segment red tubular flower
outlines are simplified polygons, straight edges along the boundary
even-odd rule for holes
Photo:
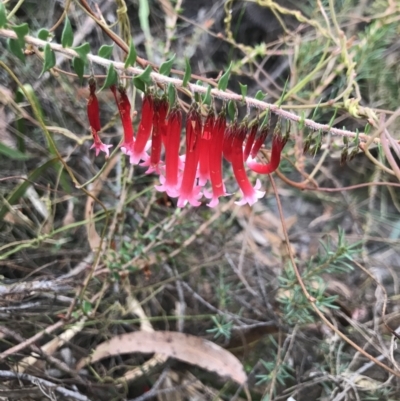
[[[90,92],[88,100],[87,108],[87,112],[90,126],[94,142],[90,149],[95,148],[95,153],[97,157],[100,151],[102,151],[106,154],[107,158],[109,155],[109,149],[113,145],[105,145],[101,140],[98,133],[101,129],[101,126],[99,114],[99,107],[98,100],[95,93],[96,91],[96,84],[95,80],[91,78],[89,81],[89,86]]]
[[[208,204],[209,207],[213,207],[217,206],[219,202],[218,198],[226,195],[225,187],[223,183],[222,168],[222,164],[224,141],[226,126],[226,118],[224,114],[220,114],[215,122],[212,130],[211,143],[209,149],[209,168],[212,191],[211,200]]]
[[[211,111],[207,117],[203,128],[203,132],[199,144],[199,185],[204,186],[210,178],[209,161],[209,154],[211,149],[211,145],[212,131],[215,121],[215,114]]]
[[[254,141],[255,140],[258,128],[258,121],[254,121],[250,126],[250,130],[248,134],[246,143],[244,151],[244,160],[245,162],[248,158],[253,147]]]
[[[146,161],[149,158],[145,150],[147,141],[148,141],[151,134],[153,125],[154,105],[153,99],[150,94],[146,94],[143,99],[142,112],[142,116],[139,125],[137,133],[137,137],[133,147],[133,150],[130,156],[130,162],[133,164],[138,164],[142,160]]]
[[[232,134],[232,150],[230,156],[234,174],[243,195],[243,198],[235,204],[242,205],[247,203],[251,206],[260,198],[266,193],[257,190],[262,186],[258,179],[255,188],[253,188],[247,176],[244,165],[243,156],[243,143],[246,136],[246,132],[247,130],[246,125],[242,124],[241,126],[235,128]]]
[[[154,172],[160,173],[159,167],[161,155],[162,143],[162,139],[165,134],[166,126],[166,118],[168,111],[168,104],[167,100],[163,99],[155,99],[154,102],[153,127],[151,145],[150,160],[141,165],[150,165],[146,173],[147,174]]]
[[[223,155],[227,161],[231,162],[231,157],[233,141],[233,134],[234,132],[237,128],[237,124],[236,122],[226,127],[226,129],[224,134],[223,151]]]
[[[199,142],[202,130],[201,117],[197,109],[193,108],[188,113],[186,124],[186,155],[181,186],[179,192],[178,207],[184,207],[188,201],[193,206],[199,206],[201,203],[197,200],[200,190],[200,186],[194,187],[199,159]]]
[[[162,175],[160,178],[162,185],[156,187],[157,190],[162,191],[166,191],[169,196],[174,197],[178,196],[179,192],[178,183],[179,152],[180,142],[180,137],[182,122],[182,112],[178,109],[173,109],[170,113],[167,124],[165,139],[165,179]]]
[[[259,151],[264,143],[266,138],[267,138],[269,131],[269,129],[267,125],[266,125],[261,128],[261,130],[255,139],[254,144],[251,150],[251,157],[254,159],[257,155]]]
[[[118,101],[115,84],[110,87],[113,94],[117,104],[119,110],[121,121],[123,126],[124,134],[124,141],[121,147],[122,153],[129,155],[132,153],[134,142],[134,134],[132,122],[131,117],[131,106],[128,97],[124,88],[119,87],[120,96],[120,100]]]
[[[278,168],[281,158],[281,153],[288,139],[286,136],[284,137],[279,134],[274,135],[272,142],[271,158],[270,162],[266,164],[262,164],[256,163],[254,159],[250,159],[247,163],[251,170],[257,173],[262,174],[269,174],[273,172]]]

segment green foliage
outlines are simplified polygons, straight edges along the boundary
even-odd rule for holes
[[[15,56],[19,58],[24,64],[25,62],[25,56],[21,48],[20,42],[16,39],[8,39],[7,42],[7,47],[10,52]]]
[[[159,69],[159,73],[163,75],[169,75],[176,55],[174,54],[170,59],[161,64],[161,65]]]
[[[212,316],[211,318],[215,326],[214,328],[206,330],[208,333],[212,333],[214,334],[214,338],[218,338],[221,336],[225,338],[225,340],[229,340],[231,336],[231,332],[233,324],[233,322],[228,320],[223,316],[224,317],[216,316]]]
[[[70,47],[74,44],[73,43],[74,36],[71,24],[68,17],[66,17],[64,23],[64,27],[62,32],[61,41],[63,47],[66,48]]]
[[[207,91],[203,96],[203,104],[208,105],[208,106],[211,105],[212,98],[211,97],[211,85],[208,85],[207,90]]]
[[[150,85],[152,82],[151,75],[152,69],[150,65],[148,65],[144,71],[140,74],[133,78],[133,82],[134,86],[143,92],[145,92],[146,88],[146,85]]]
[[[247,85],[242,85],[244,84],[239,83],[242,97],[243,101],[245,101],[245,97],[247,96]]]
[[[87,56],[90,52],[90,47],[89,43],[85,43],[77,47],[73,48],[84,63],[85,64],[87,64]]]
[[[25,45],[24,38],[29,32],[29,27],[27,23],[23,23],[23,24],[13,26],[13,28],[12,28],[16,34],[21,47],[22,47]]]
[[[261,358],[259,361],[260,362],[265,373],[261,373],[256,375],[257,383],[256,381],[256,386],[264,385],[268,385],[276,381],[282,386],[286,385],[286,381],[293,379],[292,374],[293,370],[288,364],[284,362],[283,350],[278,350],[280,349],[273,336],[270,336],[269,339],[271,343],[270,348],[269,354],[271,359],[267,361]],[[276,394],[276,391],[273,392]]]
[[[44,57],[43,68],[40,75],[41,77],[43,74],[43,73],[49,70],[55,66],[56,62],[56,58],[54,53],[51,49],[50,44],[46,44],[45,48],[44,49]]]
[[[182,87],[186,87],[191,78],[191,69],[190,62],[188,58],[185,58],[185,71],[183,79]]]
[[[346,242],[344,230],[339,229],[338,234],[338,241],[335,247],[329,237],[325,243],[321,241],[322,251],[319,251],[316,257],[309,260],[303,270],[301,276],[308,292],[316,299],[315,305],[324,312],[327,309],[337,309],[335,302],[337,296],[328,296],[325,294],[326,290],[326,281],[320,276],[323,274],[343,274],[347,273],[353,269],[351,263],[355,254],[360,253],[360,243],[350,244]],[[309,323],[315,321],[315,316],[309,301],[305,296],[298,282],[294,270],[290,265],[278,279],[281,290],[281,294],[278,299],[280,303],[284,317],[284,322],[290,325],[298,323]]]
[[[226,71],[221,77],[218,82],[218,89],[221,90],[226,90],[230,76],[231,71],[232,67],[232,63],[231,63]]]
[[[37,36],[38,38],[45,41],[49,38],[50,34],[49,30],[43,28],[38,31]]]
[[[255,99],[262,101],[265,97],[265,96],[261,90],[260,91],[259,89],[255,95]]]
[[[0,28],[2,28],[6,26],[7,22],[7,16],[5,7],[3,3],[0,3]]]
[[[107,75],[104,83],[100,90],[103,90],[110,87],[112,85],[114,85],[118,83],[118,76],[113,64],[110,64],[108,68]]]
[[[102,45],[100,48],[98,53],[99,57],[105,58],[107,59],[111,57],[114,46],[112,45]]]
[[[11,158],[9,159],[16,160],[26,160],[30,158],[31,157],[27,155],[19,151],[20,150],[13,149],[0,142],[0,154],[4,157]]]
[[[132,39],[131,38],[129,46],[129,50],[125,63],[124,67],[127,68],[134,65],[136,61],[137,55],[137,53]]]
[[[81,84],[82,84],[85,66],[85,64],[83,60],[79,57],[74,57],[72,61],[72,64],[75,72],[78,76]]]

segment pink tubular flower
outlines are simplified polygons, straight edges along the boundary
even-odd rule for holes
[[[204,186],[210,178],[209,161],[209,154],[211,149],[211,145],[212,131],[215,121],[215,117],[213,112],[211,111],[208,115],[204,124],[203,131],[199,143],[199,185]]]
[[[200,140],[202,130],[201,117],[197,109],[192,108],[187,115],[186,126],[186,155],[181,186],[179,192],[178,207],[184,207],[188,201],[193,206],[198,206],[202,203],[197,200],[200,192],[200,187],[194,187],[196,177],[198,161],[199,161],[199,138]]]
[[[258,128],[258,121],[254,121],[250,126],[250,130],[248,134],[246,143],[244,151],[244,160],[245,162],[248,158],[253,147],[254,141],[255,140]]]
[[[92,77],[89,81],[89,86],[90,92],[88,100],[87,108],[87,112],[90,126],[94,142],[90,149],[95,148],[95,153],[97,157],[101,151],[105,153],[107,158],[109,155],[109,149],[113,145],[105,145],[101,140],[98,133],[101,129],[101,126],[99,114],[99,107],[98,100],[95,93],[96,89],[96,82]]]
[[[288,139],[287,136],[283,137],[279,134],[274,135],[272,142],[271,159],[269,163],[265,164],[260,164],[254,161],[256,159],[250,159],[247,163],[251,170],[257,173],[262,174],[269,174],[273,172],[278,168],[280,161],[281,157],[281,153]]]
[[[146,94],[143,99],[142,112],[142,116],[139,125],[137,133],[137,137],[133,147],[133,150],[130,156],[130,160],[131,164],[138,164],[141,160],[145,161],[149,158],[145,150],[146,144],[151,134],[153,125],[153,120],[154,108],[153,99],[150,94]]]
[[[252,158],[255,159],[259,151],[264,143],[266,138],[267,138],[269,131],[269,129],[267,125],[266,125],[261,128],[261,129],[259,133],[256,137],[250,153]]]
[[[258,190],[261,185],[258,179],[255,188],[253,188],[246,174],[243,158],[243,143],[246,136],[246,125],[242,124],[241,126],[235,128],[232,134],[232,142],[231,161],[233,169],[234,174],[243,195],[243,198],[239,201],[235,203],[239,205],[243,205],[247,203],[251,206],[260,198],[266,193]]]
[[[209,208],[217,206],[219,202],[218,198],[226,195],[222,173],[222,164],[223,152],[224,138],[226,127],[226,116],[222,114],[217,117],[212,130],[211,143],[209,147],[209,169],[212,188],[212,194],[210,203],[208,203]]]
[[[147,166],[148,164],[149,167],[145,174],[149,174],[153,172],[160,173],[159,165],[161,156],[162,142],[163,135],[165,135],[166,125],[166,118],[168,111],[168,104],[167,100],[163,99],[154,99],[153,129],[152,133],[151,146],[150,159],[141,165]]]
[[[92,129],[91,129],[94,141],[94,142],[90,148],[91,149],[95,148],[95,151],[96,157],[98,156],[100,152],[104,152],[106,155],[106,157],[109,157],[109,148],[113,146],[111,145],[107,145],[102,142],[97,132],[92,128]]]
[[[226,127],[224,134],[223,151],[223,155],[226,160],[230,162],[231,162],[231,158],[233,141],[233,134],[237,128],[237,124],[236,122]]]
[[[165,179],[162,175],[160,178],[162,185],[156,187],[157,190],[162,191],[166,191],[169,196],[174,197],[179,196],[178,179],[179,153],[181,128],[182,122],[182,112],[178,109],[174,109],[170,112],[168,120],[165,137]]]
[[[115,84],[110,87],[113,94],[119,110],[121,121],[123,126],[124,134],[124,140],[121,146],[122,152],[127,155],[130,155],[133,149],[134,141],[134,134],[132,122],[131,117],[131,107],[130,102],[126,93],[125,89],[121,87],[119,88],[120,96],[120,100],[118,101]]]

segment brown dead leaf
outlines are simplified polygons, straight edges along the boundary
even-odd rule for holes
[[[186,362],[216,373],[221,376],[227,376],[241,385],[245,383],[247,378],[241,363],[236,357],[226,350],[215,344],[207,340],[194,336],[177,332],[159,331],[151,333],[149,332],[138,331],[121,335],[98,345],[91,357],[81,360],[77,366],[77,371],[88,363],[92,363],[107,357],[137,352],[142,353],[157,353]]]

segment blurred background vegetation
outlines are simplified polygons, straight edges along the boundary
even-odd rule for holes
[[[380,167],[387,164],[382,147],[371,144],[372,161],[359,149],[355,141],[311,131],[294,124],[278,174],[261,178],[267,195],[252,207],[234,205],[234,198],[223,199],[218,208],[176,208],[174,200],[153,189],[158,177],[144,174],[143,168],[130,166],[119,152],[107,160],[94,156],[86,114],[87,78],[80,82],[67,58],[56,53],[56,68],[40,76],[43,66],[40,49],[33,49],[22,63],[9,49],[0,31],[0,321],[0,353],[36,335],[35,348],[29,345],[4,357],[0,354],[0,369],[24,372],[69,387],[92,400],[247,400],[244,389],[214,373],[174,360],[158,362],[149,354],[131,354],[108,358],[76,372],[76,363],[98,344],[119,334],[143,329],[144,322],[156,330],[180,331],[213,341],[240,359],[248,376],[249,392],[252,400],[330,400],[399,400],[399,378],[370,362],[321,321],[299,285],[293,266],[294,258],[306,288],[315,299],[317,307],[337,329],[381,362],[399,372],[399,356],[393,331],[400,330],[399,292],[400,274],[400,193],[397,178]],[[334,127],[365,132],[371,116],[395,117],[388,129],[396,142],[400,141],[398,114],[400,95],[400,4],[395,0],[226,1],[188,0],[101,0],[87,2],[97,16],[127,42],[131,36],[139,56],[158,65],[175,54],[174,68],[185,71],[185,58],[189,58],[193,74],[214,80],[232,63],[229,89],[240,94],[240,83],[247,85],[249,97],[262,90],[268,103],[281,102],[282,108]],[[88,42],[94,55],[102,45],[113,43],[77,1],[29,0],[3,2],[13,26],[27,22],[34,37],[40,29],[53,27],[54,42],[60,43],[66,11],[74,33],[74,47]],[[116,147],[123,132],[111,93],[99,92],[104,141]],[[36,384],[22,395],[19,381],[0,382],[0,399],[48,399]],[[238,191],[230,169],[225,169],[228,193]],[[94,64],[89,68],[101,83],[107,70]],[[132,96],[137,114],[135,128],[140,117],[141,99],[135,91]],[[115,45],[111,58],[121,62],[125,54]],[[65,164],[60,163],[46,133],[52,138]],[[240,116],[257,112],[239,106]],[[344,148],[353,158],[342,164]],[[123,386],[119,381],[134,372]],[[54,340],[57,345],[40,350]]]

